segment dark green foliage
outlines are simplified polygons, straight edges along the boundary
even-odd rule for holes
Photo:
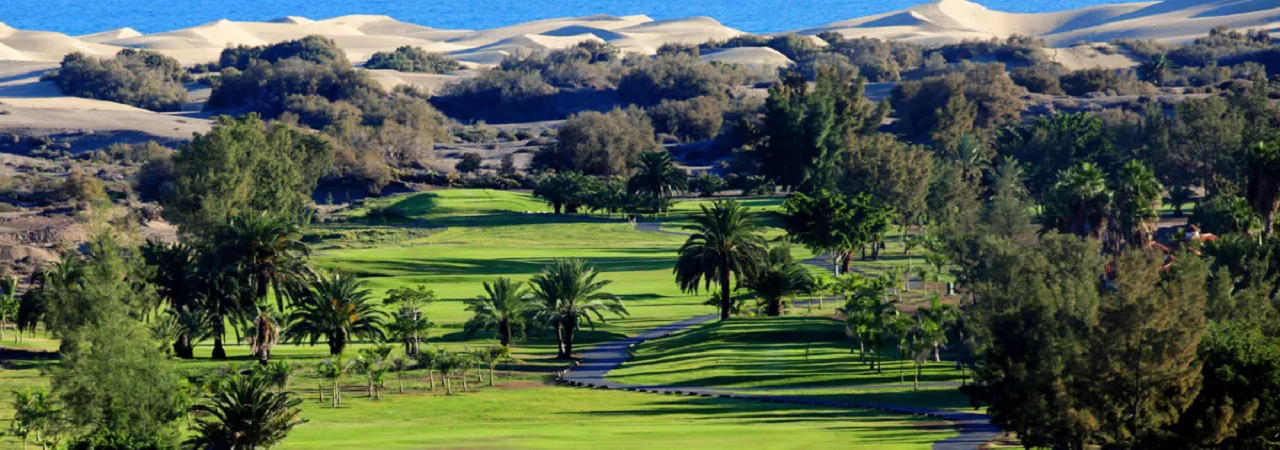
[[[698,193],[700,197],[712,197],[720,192],[728,189],[728,183],[722,178],[713,174],[704,172],[693,178],[689,182],[689,191]]]
[[[537,72],[522,70],[501,70],[491,69],[475,77],[444,86],[433,99],[433,103],[449,113],[475,119],[515,121],[534,118],[552,102],[552,98],[559,90],[548,83]]]
[[[1258,328],[1244,323],[1231,322],[1211,325],[1207,334],[1199,349],[1204,375],[1203,388],[1178,425],[1171,429],[1176,445],[1224,448],[1266,448],[1280,444],[1280,406],[1271,400],[1280,394],[1280,338],[1267,335]]]
[[[1107,227],[1113,199],[1113,192],[1107,183],[1106,176],[1095,164],[1083,163],[1060,173],[1059,178],[1046,194],[1045,208],[1040,221],[1046,230],[1054,230],[1061,233],[1068,233],[1083,237],[1101,238]]]
[[[1074,96],[1082,96],[1092,93],[1101,93],[1109,95],[1137,95],[1152,92],[1149,84],[1139,81],[1135,73],[1130,70],[1116,70],[1099,68],[1074,71],[1061,76],[1061,87],[1066,94]]]
[[[656,104],[665,99],[676,100],[686,100],[705,96],[724,97],[731,87],[741,83],[743,77],[728,66],[716,66],[689,55],[659,56],[645,61],[622,77],[618,84],[618,92],[624,100],[644,106]]]
[[[659,199],[672,197],[686,190],[688,178],[684,171],[676,167],[670,153],[666,149],[641,153],[635,166],[635,172],[628,181],[627,185],[630,193]]]
[[[963,42],[952,44],[947,44],[925,53],[926,58],[929,54],[936,53],[942,55],[948,62],[955,63],[966,61],[976,62],[980,61],[989,62],[993,60],[1013,66],[1029,66],[1048,62],[1049,57],[1043,50],[1045,46],[1043,40],[1016,34],[1002,40],[994,38],[987,40],[967,40]]]
[[[1023,445],[1068,448],[1111,444],[1131,447],[1156,438],[1186,410],[1200,388],[1201,369],[1194,354],[1203,334],[1207,265],[1197,260],[1178,265],[1162,276],[1163,257],[1140,252],[1125,253],[1116,261],[1115,278],[1104,286],[1099,275],[1104,265],[1094,244],[1071,237],[1052,235],[1033,248],[1023,248],[992,239],[982,244],[984,257],[971,281],[978,305],[972,309],[977,341],[985,344],[975,368],[975,384],[964,389],[974,400],[986,403],[994,424],[1018,433]]]
[[[590,175],[619,175],[629,173],[629,167],[637,162],[640,154],[657,148],[653,128],[648,117],[640,109],[634,108],[615,109],[607,113],[587,112],[574,115],[562,124],[555,141],[551,144],[543,147],[534,155],[532,162],[533,166],[546,170],[575,171]]]
[[[668,56],[685,55],[697,57],[700,56],[700,50],[698,46],[689,44],[673,43],[665,43],[657,49],[656,54],[659,56]]]
[[[834,184],[841,153],[850,145],[849,139],[873,132],[888,113],[888,104],[875,105],[863,97],[863,79],[855,79],[825,68],[819,74],[816,86],[811,90],[803,77],[795,73],[788,74],[783,82],[771,88],[769,98],[765,105],[762,131],[755,149],[750,154],[758,166],[760,174],[770,178],[781,186],[791,188],[804,184],[818,189],[827,188]]]
[[[184,443],[192,448],[215,449],[246,449],[271,448],[281,443],[295,426],[307,421],[299,418],[302,399],[280,387],[264,372],[257,370],[230,376],[215,384],[207,401],[193,406],[190,411],[196,414],[194,427],[195,434]]]
[[[1118,168],[1120,159],[1103,129],[1103,121],[1099,116],[1083,113],[1070,113],[1036,118],[1031,122],[1002,130],[997,146],[999,153],[1016,158],[1028,170],[1027,183],[1033,197],[1041,197],[1056,180],[1059,173],[1080,162],[1093,163],[1108,171]]]
[[[232,68],[225,69],[215,83],[205,108],[211,110],[246,108],[267,118],[275,118],[286,111],[290,97],[296,95],[321,97],[330,101],[345,101],[357,104],[364,102],[367,98],[382,95],[383,91],[368,75],[366,71],[355,70],[345,61],[318,63],[291,57],[271,63],[263,60],[254,60],[243,70]]]
[[[130,49],[123,49],[113,58],[103,59],[87,56],[78,52],[67,55],[62,61],[59,70],[52,77],[62,92],[68,95],[118,102],[154,111],[177,111],[186,101],[186,90],[182,83],[187,74],[176,60],[151,51]]]
[[[442,74],[458,70],[463,67],[460,63],[441,54],[428,52],[419,47],[401,46],[393,52],[378,52],[373,54],[363,67],[370,69],[386,69],[407,72],[437,74]]]
[[[326,340],[331,355],[339,355],[356,338],[381,339],[385,334],[383,327],[388,317],[372,303],[371,292],[366,289],[364,283],[351,276],[334,274],[321,277],[309,285],[296,287],[291,295],[295,302],[295,309],[289,316],[289,324],[285,336],[288,341],[299,344],[305,342],[313,346],[322,339]]]
[[[871,82],[883,82],[900,81],[902,73],[912,71],[921,65],[924,60],[921,47],[915,44],[862,37],[844,40],[841,36],[834,42],[828,40],[829,46],[821,54],[837,55],[845,58],[852,67],[856,67],[859,74]],[[811,57],[797,62],[803,67],[823,64],[824,58],[818,57]]]
[[[598,271],[582,259],[559,259],[545,267],[529,281],[531,294],[536,311],[535,317],[553,324],[557,334],[558,350],[557,359],[572,359],[576,333],[584,322],[593,329],[596,321],[605,322],[605,313],[622,317],[629,314],[623,303],[616,295],[602,291],[612,282],[608,280],[597,281]]]
[[[1011,79],[1017,84],[1026,88],[1029,92],[1050,95],[1064,95],[1065,93],[1061,85],[1061,69],[1055,66],[1036,65],[1016,68],[1010,72]]]
[[[522,338],[526,319],[536,307],[533,303],[533,296],[523,282],[516,282],[508,278],[498,278],[493,283],[487,282],[482,283],[486,294],[467,301],[467,310],[473,312],[473,317],[465,324],[464,329],[468,334],[480,331],[494,331],[503,347],[510,345],[514,339]]]
[[[791,256],[791,248],[789,242],[784,241],[773,246],[763,254],[761,260],[747,270],[741,284],[755,293],[762,301],[764,315],[779,317],[783,312],[785,298],[793,296],[813,293],[817,288],[817,281],[813,274]]]
[[[1006,123],[1018,117],[1025,104],[1020,98],[1022,90],[1013,82],[1000,64],[977,64],[966,66],[962,71],[940,76],[928,77],[920,81],[908,81],[900,83],[892,92],[891,101],[897,117],[896,130],[912,139],[919,139],[927,136],[941,119],[937,114],[953,96],[954,92],[963,92],[966,99],[974,103],[978,112],[972,126],[976,129],[989,129]]]
[[[322,36],[312,35],[296,40],[292,40],[264,46],[247,46],[241,45],[224,49],[219,58],[219,64],[222,69],[233,68],[243,71],[247,69],[256,61],[262,61],[271,64],[284,60],[294,58],[318,64],[325,64],[336,62],[342,65],[349,65],[343,51],[337,47],[333,40]]]
[[[326,140],[279,123],[267,124],[252,114],[239,119],[221,117],[209,133],[197,136],[174,157],[174,194],[164,200],[166,215],[189,233],[219,225],[235,214],[268,211],[297,218],[303,213],[319,178],[327,173],[333,161],[333,149]]]
[[[1245,198],[1226,195],[1218,195],[1205,200],[1198,203],[1194,213],[1190,219],[1190,224],[1196,225],[1205,232],[1221,235],[1232,233],[1240,233],[1250,235],[1259,235],[1262,230],[1262,219]]]
[[[701,213],[693,216],[693,224],[683,228],[692,232],[678,252],[679,257],[673,270],[677,284],[684,292],[697,293],[700,287],[707,289],[714,285],[719,287],[719,304],[721,320],[727,320],[733,309],[733,301],[730,294],[732,277],[741,281],[742,277],[765,251],[765,243],[752,216],[744,206],[733,200],[718,200],[710,206],[701,205]]]
[[[784,202],[784,223],[789,236],[816,254],[834,253],[843,263],[843,272],[847,272],[855,250],[869,244],[878,242],[886,231],[893,215],[892,208],[875,204],[871,196],[864,194],[853,196],[823,190],[810,195],[800,192],[794,194]]]
[[[542,198],[552,205],[555,215],[564,212],[571,214],[577,213],[580,206],[585,202],[585,198],[590,191],[590,180],[578,172],[558,172],[539,181],[533,191],[533,195]]]
[[[664,100],[658,105],[648,109],[648,113],[657,132],[675,136],[681,140],[687,142],[708,140],[716,137],[720,132],[728,105],[726,101],[720,98],[704,96],[682,101]]]
[[[187,401],[178,376],[164,356],[150,340],[150,336],[141,323],[117,313],[96,324],[88,326],[80,331],[79,343],[72,349],[62,353],[62,361],[52,374],[53,391],[62,404],[66,421],[84,433],[72,437],[72,447],[138,449],[171,447],[178,436],[177,421],[185,413]]]
[[[477,172],[482,168],[483,158],[479,153],[469,152],[463,154],[460,161],[456,164],[455,169],[462,173],[473,173]]]

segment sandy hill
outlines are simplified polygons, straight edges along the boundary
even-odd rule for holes
[[[863,36],[905,40],[926,43],[952,42],[964,39],[1003,37],[1019,34],[1044,38],[1051,46],[1065,46],[1080,41],[1105,41],[1120,37],[1180,41],[1189,40],[1216,27],[1273,29],[1280,25],[1280,2],[1272,0],[1184,0],[1106,5],[1053,13],[1019,14],[994,11],[967,0],[939,0],[898,11],[869,17],[837,22],[820,27],[799,31],[803,34],[814,34],[824,31],[836,31],[849,36]]]
[[[82,41],[101,44],[109,41],[132,38],[142,36],[143,34],[129,27],[122,28],[86,35],[76,37]]]

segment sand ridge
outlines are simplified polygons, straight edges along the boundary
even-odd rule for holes
[[[126,47],[150,49],[175,57],[186,65],[214,61],[225,47],[239,45],[261,45],[318,34],[334,39],[354,63],[361,63],[374,53],[408,45],[448,54],[471,65],[492,65],[507,55],[562,48],[587,39],[612,43],[625,51],[652,54],[661,45],[672,42],[691,44],[727,39],[744,33],[708,17],[656,20],[643,15],[621,16],[599,15],[534,21],[484,30],[449,30],[402,22],[383,15],[353,15],[317,20],[292,15],[262,22],[216,21],[194,27],[145,35],[127,27],[78,37],[49,32],[17,30],[0,22],[0,61],[57,62],[67,53],[78,51],[102,57]],[[967,0],[937,0],[894,12],[837,22],[796,32],[806,36],[832,30],[850,36],[865,36],[933,44],[1022,34],[1044,38],[1052,47],[1066,47],[1079,41],[1099,42],[1119,37],[1185,41],[1216,27],[1273,29],[1280,26],[1280,4],[1273,0],[1172,0],[1105,5],[1061,12],[1022,14],[994,11]],[[776,65],[782,61],[764,51],[739,52],[730,59],[751,64]]]

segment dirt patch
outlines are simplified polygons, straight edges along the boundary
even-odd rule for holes
[[[497,383],[492,389],[500,389],[504,390],[513,389],[525,389],[545,387],[551,386],[551,384],[543,381],[519,380],[503,381],[500,376]],[[487,383],[484,387],[488,388]]]

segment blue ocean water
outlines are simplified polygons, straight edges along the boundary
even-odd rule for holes
[[[817,26],[837,21],[903,9],[926,0],[528,0],[0,0],[0,21],[21,29],[55,31],[73,35],[86,34],[129,26],[145,34],[189,27],[224,18],[239,21],[263,21],[290,15],[319,19],[351,14],[388,15],[402,21],[439,28],[460,29],[484,29],[541,19],[598,14],[626,15],[644,14],[657,19],[710,16],[731,27],[754,33],[785,31]],[[1011,12],[1050,12],[1104,4],[1121,3],[1135,0],[976,0],[988,8]]]

